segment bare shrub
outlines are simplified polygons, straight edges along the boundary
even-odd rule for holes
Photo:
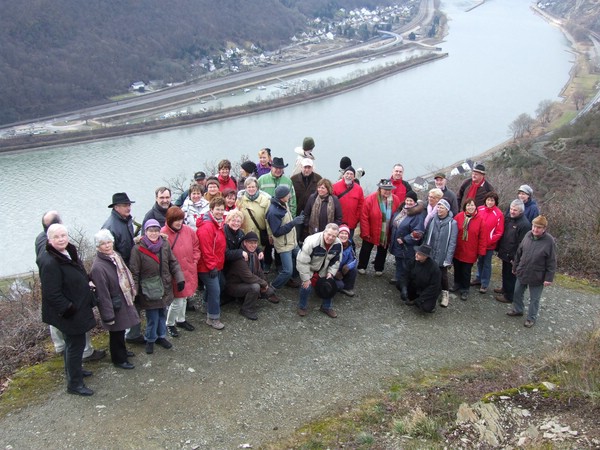
[[[32,281],[10,292],[3,292],[0,301],[0,378],[1,386],[5,385],[4,381],[20,367],[37,363],[44,360],[47,355],[46,348],[41,344],[49,335],[48,326],[41,322],[41,294],[39,278],[32,274]]]

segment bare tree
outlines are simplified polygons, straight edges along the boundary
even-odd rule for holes
[[[573,100],[577,111],[578,110],[582,107],[586,99],[586,95],[581,89],[577,89],[573,94]]]
[[[510,124],[509,128],[513,135],[514,140],[521,138],[527,133],[531,134],[531,129],[535,121],[530,115],[526,113],[522,113]]]
[[[554,106],[554,102],[548,99],[541,101],[538,106],[536,110],[536,117],[542,124],[546,124],[550,122],[551,114]]]

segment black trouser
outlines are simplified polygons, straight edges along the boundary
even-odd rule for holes
[[[121,364],[128,361],[126,344],[125,343],[125,330],[119,331],[109,331],[109,345],[111,357],[111,361],[115,364]]]
[[[85,333],[79,334],[67,334],[63,332],[65,341],[64,356],[64,362],[68,388],[75,389],[79,388],[83,386],[82,364],[83,352],[85,347],[86,341]]]
[[[459,289],[461,293],[469,291],[470,285],[470,280],[473,263],[466,263],[455,258],[453,259],[454,271],[454,285]]]
[[[512,302],[514,297],[514,293],[516,282],[516,276],[512,273],[513,267],[511,262],[502,261],[502,287],[504,291],[504,296]]]
[[[358,269],[365,269],[367,268],[372,250],[375,245],[372,243],[363,240],[359,255]],[[376,272],[382,272],[384,268],[387,252],[386,248],[381,246],[377,246],[377,250],[375,258],[374,267]]]

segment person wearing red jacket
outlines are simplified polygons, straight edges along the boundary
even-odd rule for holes
[[[356,173],[355,169],[351,166],[345,168],[342,179],[333,185],[333,193],[338,199],[341,205],[342,213],[342,222],[348,225],[350,232],[350,240],[353,241],[354,231],[360,220],[364,202],[364,193],[362,187],[355,181]]]
[[[225,262],[226,240],[223,229],[224,221],[225,199],[221,197],[216,197],[211,200],[209,209],[202,222],[198,221],[198,228],[196,232],[199,242],[202,256],[198,263],[198,271],[200,279],[205,286],[204,300],[207,304],[207,325],[219,330],[223,329],[224,325],[220,320],[220,294],[224,287],[225,280],[222,272]]]
[[[186,313],[187,298],[194,294],[198,286],[197,265],[200,258],[200,248],[198,239],[194,230],[189,226],[184,224],[185,214],[180,207],[173,206],[167,211],[166,218],[166,223],[160,232],[166,235],[173,253],[177,259],[185,279],[185,286],[183,290],[179,291],[174,283],[173,291],[174,295],[174,299],[169,307],[166,320],[167,330],[171,337],[178,337],[179,333],[177,327],[190,331],[194,331],[194,326],[187,322],[185,313]]]
[[[494,192],[488,192],[485,196],[484,201],[484,205],[478,207],[478,211],[484,223],[487,239],[487,248],[485,256],[479,256],[477,263],[477,271],[475,279],[470,282],[472,286],[480,285],[479,293],[486,293],[491,279],[492,263],[492,257],[498,243],[504,232],[504,216],[501,210],[497,207],[499,200],[498,195]]]
[[[483,221],[475,204],[474,198],[468,198],[463,205],[462,210],[454,219],[457,223],[458,229],[457,241],[453,259],[454,273],[454,286],[449,290],[454,291],[460,291],[461,300],[466,301],[469,293],[471,272],[473,264],[477,261],[478,257],[485,256],[487,247],[487,237]]]
[[[218,174],[217,178],[219,182],[219,189],[222,193],[227,187],[237,192],[237,183],[236,179],[230,176],[231,166],[231,162],[226,159],[219,161],[218,168]]]
[[[360,220],[362,244],[359,256],[358,271],[361,274],[365,274],[373,247],[377,245],[377,250],[374,265],[376,276],[381,276],[383,273],[390,235],[390,225],[393,212],[397,209],[400,204],[399,198],[393,193],[394,187],[390,180],[386,179],[381,179],[377,186],[378,190],[365,198]]]

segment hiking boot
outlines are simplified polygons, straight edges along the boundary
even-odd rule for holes
[[[331,308],[328,309],[321,307],[320,306],[319,311],[325,314],[331,318],[337,318],[337,313]]]
[[[494,288],[494,293],[500,294],[504,294],[504,291],[502,287],[498,288]]]
[[[166,349],[171,349],[172,347],[172,343],[165,338],[157,338],[156,343],[157,344],[162,347]]]
[[[195,329],[195,327],[188,322],[186,321],[182,321],[184,322],[176,322],[176,325],[177,327],[185,329],[187,331],[194,331]]]
[[[106,355],[106,351],[104,350],[98,350],[94,349],[92,354],[90,356],[82,358],[83,363],[84,362],[97,361],[103,359]]]
[[[507,312],[506,315],[513,317],[518,317],[523,316],[523,312],[518,312],[514,310],[511,310]]]
[[[307,315],[307,311],[306,309],[298,308],[297,311],[298,315],[302,317],[306,316]]]
[[[526,320],[524,323],[524,327],[529,328],[533,327],[535,323],[534,321],[530,320]]]
[[[145,352],[148,354],[152,354],[154,351],[154,342],[146,342],[145,348]]]
[[[495,300],[502,303],[512,303],[512,301],[511,301],[503,295],[497,295],[499,296],[495,296]]]
[[[258,319],[256,312],[254,312],[244,311],[240,310],[240,314],[246,318],[253,321]]]
[[[225,326],[219,319],[212,319],[208,318],[206,321],[206,324],[211,327],[218,330],[222,330]]]
[[[487,287],[482,287],[484,286],[480,287],[479,292],[483,294],[487,293]]]
[[[470,285],[473,286],[477,286],[481,285],[481,281],[477,279],[474,279],[470,281]]]
[[[179,337],[179,333],[176,327],[177,326],[167,326],[167,329],[170,336],[175,338]]]
[[[442,298],[440,304],[443,307],[447,307],[449,303],[449,291],[445,290],[442,290]]]
[[[468,292],[466,291],[462,292],[461,293],[460,298],[463,302],[464,301],[468,300]]]
[[[269,296],[268,295],[267,299],[269,302],[274,303],[279,303],[280,301],[280,299],[276,296],[278,295],[273,294]]]

